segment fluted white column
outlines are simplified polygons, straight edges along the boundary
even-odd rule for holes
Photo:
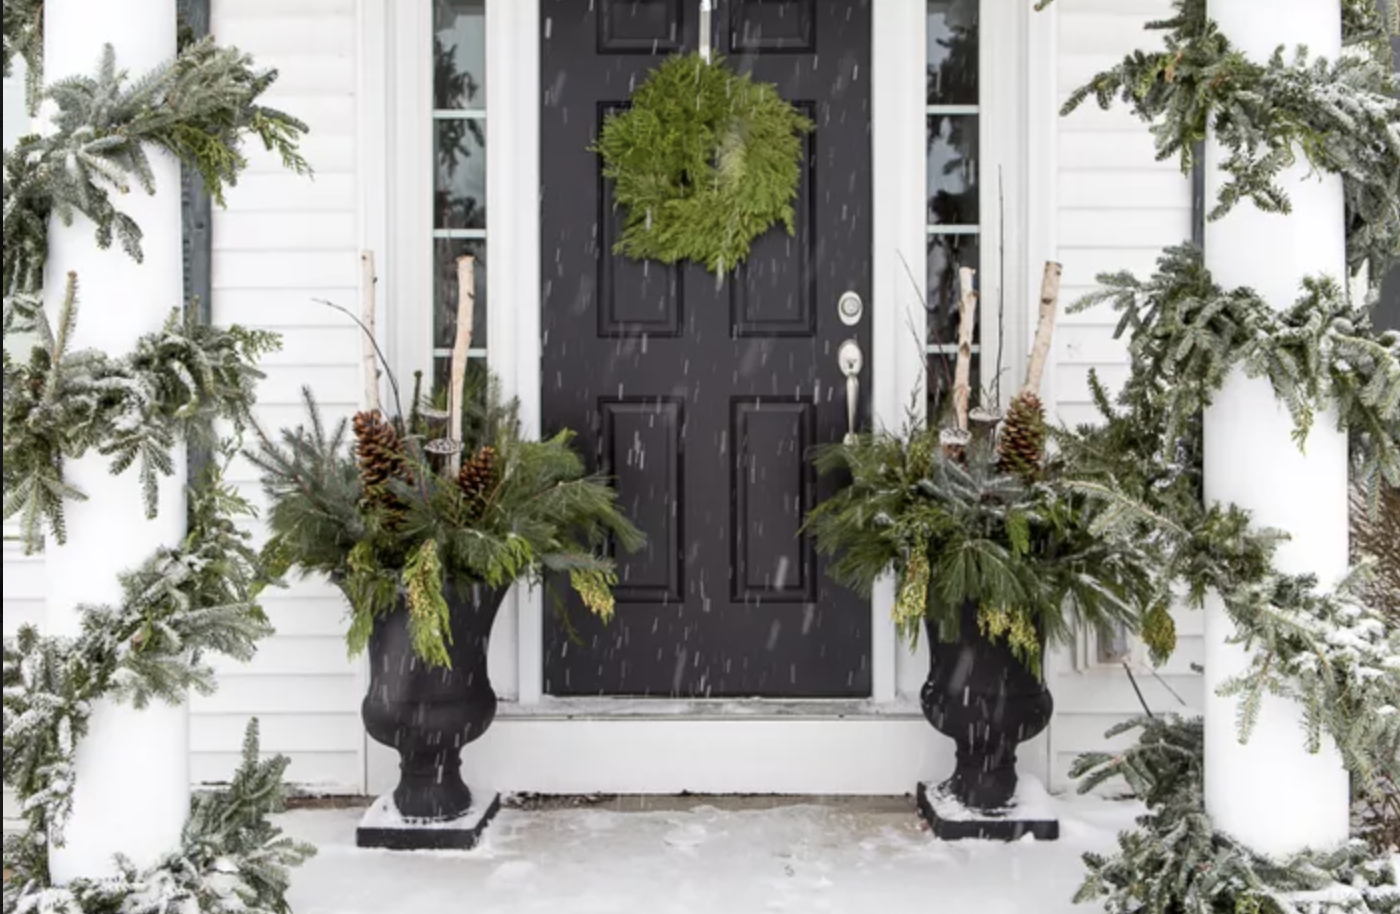
[[[1318,417],[1302,453],[1293,439],[1294,423],[1266,380],[1250,379],[1236,371],[1205,416],[1205,486],[1208,502],[1233,503],[1252,512],[1257,525],[1285,530],[1292,538],[1278,553],[1283,571],[1315,573],[1326,587],[1338,581],[1348,566],[1347,442],[1331,414]],[[1348,837],[1348,777],[1333,746],[1313,755],[1306,751],[1301,708],[1270,696],[1250,743],[1241,746],[1236,727],[1237,700],[1216,696],[1216,686],[1248,665],[1244,649],[1225,643],[1235,630],[1217,598],[1206,610],[1206,798],[1216,826],[1261,852],[1277,855],[1338,844]],[[1264,214],[1247,202],[1206,230],[1206,260],[1217,281],[1227,288],[1249,285],[1280,310],[1293,304],[1301,295],[1300,280],[1311,275],[1345,276],[1344,206],[1341,178],[1312,176],[1303,162],[1280,178],[1294,205],[1292,215]],[[1252,59],[1263,63],[1279,45],[1304,45],[1334,60],[1341,50],[1340,0],[1210,0],[1210,11],[1228,37]],[[1224,152],[1213,141],[1207,148],[1207,202],[1212,204],[1224,177],[1219,167]]]
[[[90,732],[78,746],[75,803],[64,846],[50,852],[56,882],[111,873],[113,854],[122,853],[139,865],[149,865],[177,847],[189,806],[188,709],[159,704],[140,712],[103,701],[94,706]],[[62,298],[68,272],[79,274],[80,307],[73,349],[93,348],[117,355],[128,353],[139,336],[158,329],[182,296],[180,177],[178,163],[164,154],[152,153],[158,194],[150,197],[136,189],[114,201],[143,228],[145,261],[138,265],[116,246],[103,252],[96,247],[92,224],[80,217],[69,227],[55,220],[49,229],[50,253],[45,275],[45,299],[53,314]],[[160,483],[160,514],[147,521],[136,472],[113,478],[106,459],[92,455],[65,465],[66,478],[89,496],[88,501],[67,505],[67,543],[46,545],[47,629],[54,635],[76,635],[81,626],[80,605],[114,604],[121,598],[118,575],[139,565],[160,546],[178,544],[186,527],[182,451],[175,476]],[[104,43],[114,45],[119,66],[136,78],[175,55],[176,45],[175,4],[170,0],[49,0],[45,5],[45,67],[47,80],[95,72]]]

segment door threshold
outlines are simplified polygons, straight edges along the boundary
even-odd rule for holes
[[[870,699],[654,699],[630,697],[587,697],[567,698],[545,697],[535,704],[502,701],[498,710],[499,719],[562,720],[655,719],[670,720],[784,720],[907,719],[923,717],[920,705],[915,698],[901,698],[891,702],[876,702]]]

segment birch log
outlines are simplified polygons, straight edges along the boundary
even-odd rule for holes
[[[976,271],[966,266],[959,270],[960,286],[958,347],[953,395],[958,431],[966,433],[969,429],[970,384],[972,352],[978,296],[974,284]]]
[[[1024,391],[1040,396],[1045,365],[1047,361],[1054,333],[1063,269],[1061,263],[1047,262],[1043,277],[1040,299],[1039,318],[1034,346],[1031,352]]]
[[[459,447],[449,460],[452,473],[456,473],[461,463],[463,391],[472,337],[475,305],[475,268],[473,255],[465,255],[457,261],[459,289],[457,321],[457,330],[452,355],[450,374],[449,406],[450,440]]]
[[[366,250],[361,255],[362,322],[364,327],[362,335],[362,367],[364,387],[364,410],[377,412],[381,410],[379,366],[375,347],[377,278],[373,251]]]

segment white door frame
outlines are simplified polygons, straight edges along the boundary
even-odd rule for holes
[[[918,713],[916,699],[928,662],[899,643],[891,619],[894,583],[884,582],[873,596],[872,699],[858,702],[652,702],[547,698],[542,692],[544,599],[538,590],[517,586],[505,603],[491,642],[491,677],[505,703],[490,737],[467,752],[467,770],[507,790],[665,792],[677,790],[884,793],[911,790],[914,775],[934,775],[947,756]],[[424,243],[431,216],[431,3],[359,0],[362,36],[361,54],[364,124],[384,123],[386,131],[362,131],[366,180],[364,245],[379,254],[386,343],[404,371],[427,364],[431,324],[431,245]],[[873,0],[872,94],[873,154],[872,399],[877,425],[901,426],[922,378],[924,358],[922,285],[926,270],[926,0]],[[488,329],[490,362],[508,392],[520,398],[526,431],[539,431],[541,398],[540,39],[546,28],[538,0],[487,0],[487,209],[490,252]],[[1030,348],[1029,292],[1039,280],[1034,268],[1052,254],[1053,98],[1053,17],[1043,13],[1033,29],[1031,3],[982,0],[983,276],[1006,276],[1007,366],[1016,366]],[[393,757],[370,746],[367,777],[371,790],[393,783]],[[733,764],[733,747],[759,741],[774,765]],[[893,758],[875,770],[857,747],[878,737]],[[998,170],[1004,183],[1006,264],[999,264]],[[1022,752],[1030,770],[1045,774],[1049,760],[1036,745]],[[984,284],[984,306],[994,301],[995,281]],[[869,734],[852,740],[857,721]],[[991,353],[995,337],[989,333],[982,350]],[[1039,149],[1032,175],[1031,144]],[[811,759],[831,760],[813,770]]]

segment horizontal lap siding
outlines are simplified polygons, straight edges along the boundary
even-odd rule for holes
[[[1191,186],[1175,161],[1157,161],[1151,133],[1119,105],[1105,113],[1091,100],[1081,110],[1057,121],[1056,232],[1059,259],[1064,263],[1064,303],[1069,304],[1094,288],[1097,274],[1127,270],[1146,276],[1162,249],[1189,239],[1191,232]],[[1103,735],[1111,726],[1142,714],[1142,706],[1123,668],[1078,665],[1066,650],[1055,657],[1050,673],[1058,713],[1051,732],[1051,774],[1055,788],[1070,787],[1068,772],[1076,755],[1113,746]],[[1170,0],[1058,0],[1059,31],[1056,81],[1061,103],[1090,77],[1158,37],[1143,31],[1144,23],[1171,13]],[[1099,307],[1083,314],[1065,315],[1056,334],[1053,369],[1057,419],[1071,425],[1098,419],[1090,398],[1089,372],[1094,371],[1113,388],[1126,379],[1129,364],[1124,342],[1114,339],[1115,313]],[[1162,670],[1134,670],[1145,700],[1154,712],[1197,710],[1202,704],[1202,682],[1191,666],[1202,661],[1201,614],[1183,610],[1178,616],[1181,648]]]
[[[359,337],[343,317],[314,302],[321,298],[354,308],[358,295],[358,210],[355,0],[214,0],[212,30],[219,41],[251,53],[260,65],[279,69],[280,77],[266,102],[306,121],[312,132],[301,148],[317,173],[310,180],[287,173],[273,155],[250,149],[250,169],[228,195],[228,208],[214,212],[212,275],[214,320],[220,324],[238,323],[282,334],[283,349],[265,359],[258,409],[259,423],[272,430],[301,423],[300,390],[313,387],[329,420],[349,414],[357,404]],[[192,769],[197,782],[225,781],[236,765],[244,727],[251,716],[261,719],[263,749],[290,757],[289,779],[299,786],[330,792],[364,791],[363,734],[358,714],[361,687],[356,663],[347,659],[344,642],[346,606],[338,593],[321,581],[299,581],[265,596],[264,602],[276,632],[246,665],[218,659],[219,691],[194,701],[191,727]],[[239,459],[231,470],[231,481],[260,507],[266,507],[251,464]]]

